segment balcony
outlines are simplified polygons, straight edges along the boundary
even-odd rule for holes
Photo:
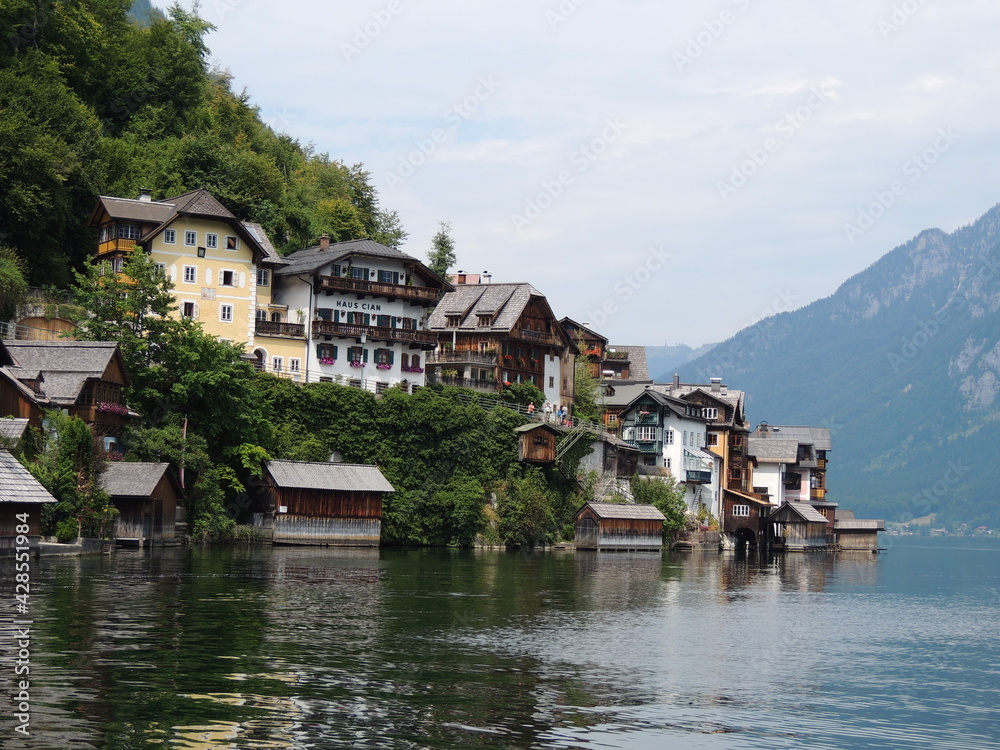
[[[656,424],[659,416],[655,413],[649,412],[639,412],[636,417],[636,424]]]
[[[606,350],[604,354],[604,361],[616,361],[629,362],[629,356],[628,352],[611,350]]]
[[[361,296],[380,296],[427,302],[437,302],[443,294],[441,290],[431,288],[362,280],[349,278],[330,276],[321,276],[320,281],[320,290],[329,293],[338,292],[355,293]]]
[[[536,343],[554,345],[558,345],[561,343],[555,335],[550,333],[520,328],[514,328],[511,333],[512,337]]]
[[[298,324],[266,321],[258,318],[255,323],[255,334],[262,336],[280,337],[301,339],[305,338],[305,328],[304,324]]]
[[[693,484],[707,484],[711,483],[712,471],[692,470],[685,470],[685,482]]]
[[[661,447],[659,441],[645,440],[628,440],[628,444],[638,449],[642,453],[661,453]]]
[[[445,376],[441,375],[436,371],[429,371],[429,382],[433,384],[437,384],[456,387],[468,388],[476,391],[494,393],[500,390],[500,383],[495,380],[486,380],[453,376]]]
[[[427,364],[470,364],[479,365],[496,366],[498,362],[498,357],[496,353],[487,353],[471,350],[460,350],[456,351],[448,351],[431,353],[427,355]]]
[[[422,330],[360,325],[318,320],[313,323],[312,332],[313,338],[320,336],[330,336],[359,339],[363,337],[370,341],[402,342],[417,344],[424,348],[433,348],[437,346],[438,341],[436,333]]]

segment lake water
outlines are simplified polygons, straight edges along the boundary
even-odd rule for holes
[[[9,705],[3,707],[0,742],[4,748],[587,748],[811,748],[941,748],[965,750],[1000,749],[1000,539],[887,538],[891,549],[881,556],[790,555],[768,562],[711,553],[635,555],[558,552],[531,554],[435,550],[362,552],[260,547],[230,550],[119,551],[112,556],[32,560],[31,737],[16,735]],[[2,562],[2,702],[13,692],[13,567]]]

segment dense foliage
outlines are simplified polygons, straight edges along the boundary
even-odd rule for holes
[[[85,225],[99,195],[137,196],[140,188],[150,188],[159,199],[204,186],[239,217],[261,223],[279,248],[288,251],[313,244],[323,231],[337,241],[367,236],[394,246],[406,238],[396,213],[382,209],[368,172],[360,165],[347,166],[272,129],[244,92],[234,92],[227,72],[208,69],[206,37],[213,27],[175,4],[166,18],[141,8],[142,25],[129,18],[130,0],[5,0],[0,9],[0,243],[31,259],[30,282],[64,287],[94,248],[95,236]]]

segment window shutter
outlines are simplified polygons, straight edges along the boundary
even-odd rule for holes
[[[199,305],[196,302],[193,307],[194,312],[193,316],[195,320],[199,319],[200,311]]]
[[[371,317],[369,313],[364,313],[363,320],[363,324],[368,327],[371,323],[370,322]]]
[[[334,344],[333,349],[333,359],[338,359],[338,346]]]
[[[394,364],[394,357],[395,351],[393,350],[388,350],[388,362],[390,365]]]
[[[224,281],[224,272],[225,271],[221,270],[219,272],[218,283],[220,286],[223,285]]]
[[[363,351],[363,357],[362,361],[366,364],[369,360],[369,350],[365,349]]]
[[[319,358],[323,358],[323,344],[317,344],[316,352],[316,356]]]

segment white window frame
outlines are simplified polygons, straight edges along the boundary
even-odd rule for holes
[[[294,373],[301,373],[301,362],[300,358],[289,358],[289,372]]]
[[[185,246],[192,247],[197,246],[197,232],[193,230],[185,230]]]
[[[701,411],[703,411],[702,416],[705,418],[714,420],[718,418],[718,407],[706,407]]]
[[[219,286],[230,287],[236,287],[238,282],[238,272],[230,270],[224,269],[220,271]],[[230,274],[231,283],[226,283],[225,279],[227,274]]]
[[[739,505],[732,505],[732,517],[750,517],[750,506],[747,504],[741,504]]]
[[[239,237],[232,235],[227,235],[225,239],[226,243],[224,248],[231,251],[239,250]]]
[[[198,282],[197,266],[184,265],[183,270],[183,283],[197,284]]]
[[[674,429],[664,429],[663,437],[663,441],[665,445],[674,445]]]
[[[655,441],[657,428],[656,425],[636,425],[636,440],[650,442]]]
[[[256,285],[266,287],[270,285],[270,273],[268,269],[258,268],[256,274]]]
[[[198,311],[196,302],[190,301],[183,301],[181,304],[181,317],[185,319],[193,319],[197,318],[197,313]]]
[[[214,233],[206,233],[206,247],[210,249],[218,249],[218,234]]]
[[[272,356],[271,360],[272,372],[282,372],[284,365],[284,358],[281,356]]]
[[[166,263],[160,262],[155,262],[155,266],[158,273],[162,276],[167,276],[167,267]]]
[[[176,229],[164,229],[163,239],[164,243],[173,245],[176,244]]]
[[[219,318],[221,322],[232,323],[234,315],[234,306],[231,304],[221,304],[219,308]],[[226,316],[228,311],[228,317]]]

